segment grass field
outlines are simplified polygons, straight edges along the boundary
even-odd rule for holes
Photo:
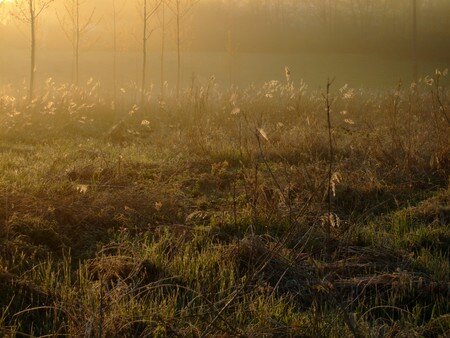
[[[177,99],[170,93],[161,101],[156,93],[148,93],[145,104],[135,105],[131,88],[123,88],[114,104],[93,82],[78,88],[47,82],[39,97],[29,103],[21,92],[6,86],[0,98],[0,308],[0,335],[5,336],[183,336],[412,337],[445,337],[450,333],[449,190],[450,149],[447,90],[440,85],[445,74],[437,73],[415,86],[406,85],[379,93],[333,85],[329,95],[286,81],[238,90],[218,91],[212,80],[202,86],[194,84]]]

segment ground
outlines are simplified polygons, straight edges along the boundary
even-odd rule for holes
[[[308,91],[288,83],[271,82],[260,88],[220,92],[212,84],[187,90],[179,99],[169,95],[163,102],[150,92],[145,105],[133,105],[132,98],[113,104],[95,88],[77,89],[48,84],[48,91],[30,103],[18,93],[1,97],[0,200],[0,332],[5,336],[23,335],[120,336],[176,336],[435,337],[448,335],[450,329],[449,304],[450,195],[448,174],[450,166],[446,94],[435,77],[417,87],[375,93],[343,87],[331,89],[331,128],[327,125],[326,93]]]

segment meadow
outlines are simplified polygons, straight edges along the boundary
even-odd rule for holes
[[[162,98],[158,90],[147,92],[142,103],[136,88],[128,85],[112,93],[93,79],[78,87],[47,80],[31,102],[19,86],[3,86],[0,98],[0,335],[7,337],[51,336],[140,337],[190,336],[403,337],[445,337],[450,333],[449,184],[450,160],[448,90],[443,84],[448,71],[438,71],[415,84],[404,83],[378,92],[323,82],[321,90],[312,89],[287,74],[286,79],[240,88],[219,89],[214,78],[189,84],[178,99],[169,88]]]

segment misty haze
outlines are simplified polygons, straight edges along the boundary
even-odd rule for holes
[[[450,0],[0,0],[0,337],[448,337],[450,333],[450,126],[448,69],[450,62]]]

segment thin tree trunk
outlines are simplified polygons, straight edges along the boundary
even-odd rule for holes
[[[75,45],[75,83],[77,87],[79,84],[79,53],[80,37],[80,33],[79,12],[79,0],[77,0],[76,3],[76,9],[75,7],[76,13],[75,12],[76,18],[76,33],[75,40],[76,38]]]
[[[113,99],[115,105],[116,103],[117,81],[117,21],[116,4],[116,0],[113,0],[113,53]]]
[[[80,79],[80,28],[80,2],[81,1],[77,0],[77,32],[76,51],[75,59],[76,65],[76,85],[78,86]]]
[[[161,5],[162,5],[162,25],[161,46],[161,95],[161,99],[164,100],[165,94],[165,70],[164,66],[165,56],[165,11],[165,5],[164,0]]]
[[[29,100],[31,101],[33,100],[34,92],[35,73],[36,67],[36,23],[35,10],[33,4],[33,0],[29,0],[30,19],[31,37],[31,58],[30,71],[29,94]]]
[[[412,68],[413,76],[413,81],[417,83],[418,77],[418,43],[417,14],[417,0],[412,0],[413,11],[412,26],[412,58],[413,70]]]
[[[143,44],[142,46],[143,50],[142,71],[141,96],[141,105],[145,104],[144,103],[145,92],[146,82],[146,78],[147,56],[147,0],[144,0],[144,10],[143,15],[144,13],[143,30]]]
[[[181,17],[180,9],[180,5],[179,0],[177,0],[176,5],[176,14],[177,34],[177,97],[178,99],[180,95],[181,77],[181,61],[180,40],[180,15]]]

